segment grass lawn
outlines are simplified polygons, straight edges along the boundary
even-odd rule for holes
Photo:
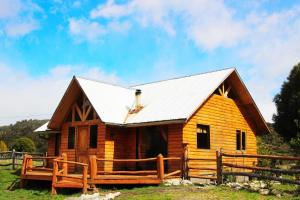
[[[258,194],[245,191],[235,191],[225,186],[200,188],[196,186],[173,186],[169,187],[165,186],[148,186],[146,187],[118,188],[112,188],[114,187],[100,189],[100,193],[104,193],[120,191],[121,195],[115,199],[118,200],[161,200],[184,199],[189,200],[204,199],[208,200],[213,199],[226,199],[230,200],[234,199],[241,200],[252,199],[250,200],[278,199],[274,196],[262,196]],[[19,200],[28,199],[33,200],[56,199],[63,199],[72,196],[80,196],[80,190],[70,190],[58,191],[59,195],[51,196],[50,191],[50,183],[33,183],[28,185],[25,190],[18,187],[19,175],[19,170],[12,170],[7,167],[0,167],[0,200],[9,200],[14,199]],[[276,189],[286,191],[286,193],[293,192],[297,189],[296,186],[286,185],[276,185]],[[300,199],[300,197],[290,196],[288,197],[282,197],[281,199]],[[12,191],[7,189],[12,186]]]

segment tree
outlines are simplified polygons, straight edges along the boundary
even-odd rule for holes
[[[36,148],[34,142],[29,138],[25,137],[21,137],[21,138],[16,139],[15,144],[14,142],[13,149],[15,149],[16,151],[25,152],[35,152]]]
[[[6,143],[4,141],[0,140],[0,152],[5,151],[9,150],[8,149]]]
[[[5,142],[9,148],[11,150],[13,146],[16,138],[25,137],[27,137],[34,141],[34,142],[36,146],[36,150],[39,152],[45,152],[47,149],[47,140],[43,137],[45,137],[45,134],[41,134],[33,132],[36,128],[40,127],[43,124],[49,120],[35,120],[29,119],[31,120],[25,120],[19,121],[14,124],[9,125],[5,126],[0,126],[0,140],[6,141]]]
[[[276,105],[277,109],[277,113],[273,117],[275,130],[287,141],[289,141],[292,146],[295,150],[299,151],[300,145],[300,86],[300,62],[295,66],[294,66],[286,80],[283,84],[279,93],[275,96],[274,101]]]

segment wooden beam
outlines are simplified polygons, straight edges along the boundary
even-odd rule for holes
[[[85,122],[91,110],[92,106],[90,105],[86,111],[84,116],[84,120]]]
[[[83,115],[77,103],[76,102],[75,107],[77,112],[81,120],[82,122],[83,120]]]

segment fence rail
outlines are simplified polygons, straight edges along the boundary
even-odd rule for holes
[[[243,165],[239,164],[234,164],[226,162],[222,162],[224,157],[231,158],[241,157],[242,158],[255,158],[277,160],[279,160],[300,161],[300,157],[282,156],[269,155],[249,154],[233,154],[223,153],[219,151],[217,151],[217,160],[219,160],[219,163],[217,165],[217,183],[220,184],[222,183],[224,175],[241,176],[255,177],[255,178],[278,181],[284,183],[288,183],[300,185],[300,181],[298,180],[276,177],[280,174],[285,174],[294,175],[296,178],[300,173],[300,169],[279,169],[274,167],[256,166]],[[245,169],[249,171],[247,172],[235,171],[223,171],[223,167],[228,167],[232,169]],[[264,174],[260,174],[260,172],[267,172],[270,174],[268,175]]]
[[[24,155],[27,154],[33,156],[47,156],[47,153],[36,153],[20,152],[13,150],[11,151],[6,151],[0,152],[0,161],[3,160],[7,160],[10,162],[4,163],[0,163],[0,166],[12,166],[12,169],[15,169],[17,165],[21,166],[22,164],[22,162],[20,163],[17,162],[19,161],[23,161]],[[43,165],[47,164],[44,161],[43,160]]]
[[[216,157],[212,158],[194,157],[190,158],[188,154],[188,147],[185,146],[183,156],[183,168],[182,170],[183,178],[187,179],[194,178],[206,179],[215,180],[217,184],[222,184],[223,180],[226,175],[237,176],[245,176],[252,177],[260,179],[273,180],[278,181],[284,183],[290,183],[300,185],[299,175],[300,173],[300,165],[298,169],[285,169],[275,168],[275,166],[271,166],[245,165],[243,161],[243,163],[234,163],[230,161],[229,162],[230,158],[251,158],[273,160],[284,160],[297,162],[300,161],[300,157],[284,156],[270,155],[248,154],[240,154],[226,153],[219,150],[216,151]],[[278,177],[280,174],[285,174],[290,175],[295,177],[295,179],[289,178],[291,179]],[[228,171],[228,169],[238,169],[235,171]],[[229,157],[229,160],[225,159]],[[263,174],[260,172],[266,172]]]

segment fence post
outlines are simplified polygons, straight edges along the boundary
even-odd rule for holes
[[[157,157],[157,170],[158,180],[159,178],[162,182],[164,178],[164,163],[162,154],[159,154]]]
[[[217,173],[217,185],[223,184],[222,183],[223,180],[222,175],[222,150],[220,149],[221,150],[217,150],[216,153],[216,157]]]
[[[15,170],[15,157],[16,153],[15,155],[15,149],[13,149],[12,154],[12,169]]]

